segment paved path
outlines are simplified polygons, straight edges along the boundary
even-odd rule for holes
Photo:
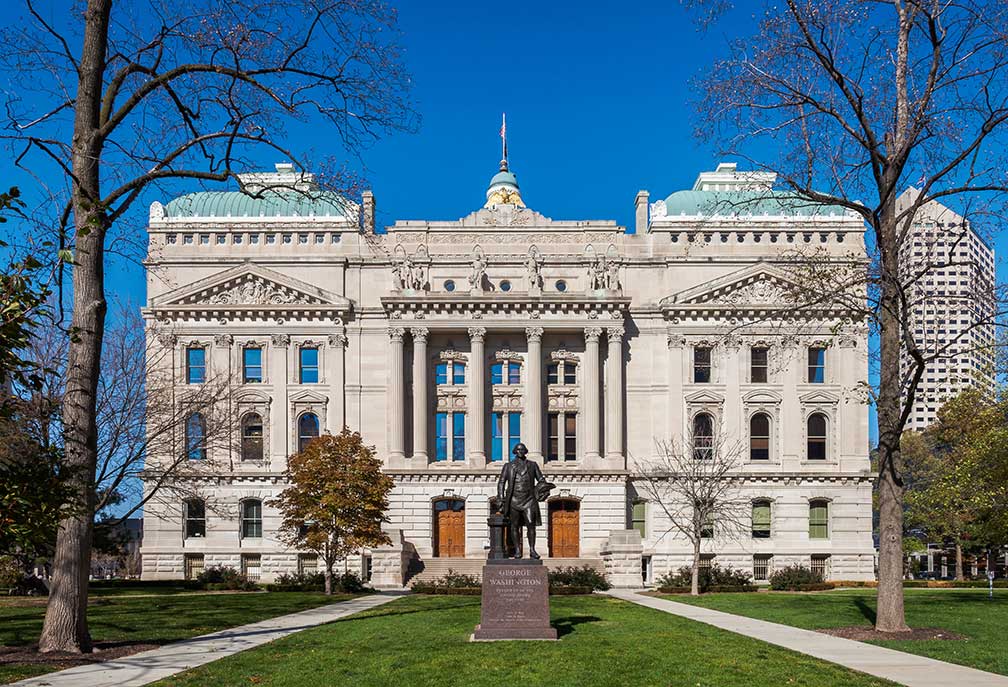
[[[13,683],[14,687],[139,687],[187,670],[266,643],[299,631],[311,628],[355,613],[373,608],[398,598],[395,594],[376,594],[286,615],[177,642],[156,649],[101,663],[76,667]]]
[[[835,637],[821,633],[658,598],[627,590],[614,590],[607,593],[613,597],[700,622],[743,635],[911,687],[944,687],[957,686],[982,687],[1008,687],[1008,677],[866,643]]]

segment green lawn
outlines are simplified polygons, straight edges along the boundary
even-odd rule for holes
[[[995,590],[994,601],[989,601],[986,589],[939,589],[935,590],[907,589],[905,595],[907,621],[913,627],[938,627],[967,636],[965,640],[892,641],[874,642],[881,645],[950,662],[1008,675],[1008,590]],[[809,629],[818,629],[858,625],[871,626],[875,617],[875,589],[865,589],[805,594],[771,593],[712,594],[695,598],[677,595],[664,597],[670,599],[733,613]]]
[[[94,641],[128,641],[155,644],[162,644],[343,600],[350,597],[336,595],[327,598],[323,594],[286,592],[216,594],[163,592],[151,587],[142,597],[140,590],[130,590],[128,594],[108,596],[99,593],[93,597],[89,610],[90,628]],[[36,643],[45,613],[44,601],[11,600],[0,603],[0,645],[18,646]],[[0,684],[51,671],[50,665],[12,665],[0,663]]]
[[[469,643],[468,638],[479,618],[480,598],[411,596],[360,614],[342,619],[221,660],[156,683],[161,686],[250,685],[303,687],[340,685],[412,687],[422,685],[456,685],[495,687],[518,685],[559,687],[647,685],[731,686],[748,687],[788,685],[886,685],[890,683],[698,623],[607,597],[551,597],[553,623],[561,635],[559,642],[513,642]]]

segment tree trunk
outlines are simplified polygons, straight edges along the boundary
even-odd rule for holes
[[[332,578],[333,574],[332,569],[333,565],[331,561],[326,561],[326,566],[324,576],[324,591],[327,596],[332,596]]]
[[[699,582],[700,560],[700,542],[699,538],[694,543],[693,558],[691,580],[691,596],[699,596]]]
[[[964,581],[963,558],[963,553],[961,541],[957,539],[955,544],[956,558],[956,571],[955,580],[960,581]]]
[[[901,329],[902,305],[897,277],[898,241],[895,210],[895,196],[892,190],[889,197],[883,200],[883,211],[876,234],[881,255],[880,334],[880,379],[877,411],[879,431],[878,499],[880,522],[876,629],[883,632],[906,631],[903,588],[903,509],[904,487],[901,475],[899,444],[902,427],[901,413],[903,400],[900,370]]]
[[[60,523],[54,556],[50,594],[39,646],[40,651],[90,652],[91,646],[86,614],[95,498],[94,484],[97,459],[96,399],[106,308],[103,266],[107,215],[100,203],[100,163],[102,144],[99,134],[99,109],[105,65],[111,0],[89,0],[85,13],[85,26],[77,92],[71,162],[74,174],[72,193],[75,235],[74,264],[72,268],[73,300],[71,324],[72,332],[68,350],[65,393],[62,408],[65,450],[64,465],[74,492],[74,512]]]

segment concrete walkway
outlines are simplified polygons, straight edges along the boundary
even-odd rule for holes
[[[13,687],[139,687],[184,671],[269,642],[299,631],[307,629],[385,604],[399,597],[393,594],[376,594],[311,609],[217,632],[174,643],[152,650],[101,663],[76,667],[13,683]]]
[[[987,687],[1008,687],[1008,677],[866,643],[835,637],[821,633],[653,597],[628,590],[614,590],[607,593],[613,597],[710,625],[772,644],[911,687],[948,687],[952,686]]]

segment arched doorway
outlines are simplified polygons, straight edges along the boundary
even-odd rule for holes
[[[549,502],[549,557],[554,558],[578,558],[580,554],[579,545],[579,514],[580,502],[574,499],[555,499]]]
[[[433,503],[434,529],[433,545],[435,557],[461,558],[465,556],[465,502],[460,499],[439,499]]]

